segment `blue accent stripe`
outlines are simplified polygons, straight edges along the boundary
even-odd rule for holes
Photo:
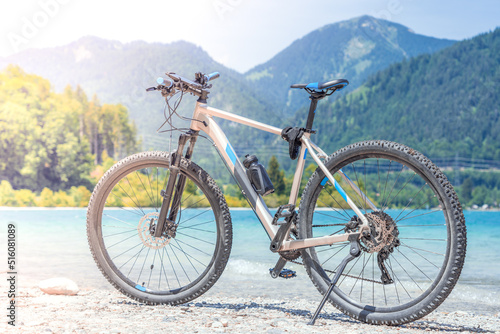
[[[234,165],[236,164],[236,159],[237,159],[233,149],[232,148],[230,144],[231,143],[228,143],[225,149],[225,151],[228,156]]]
[[[318,89],[318,82],[314,82],[316,83],[311,83],[306,86],[306,88],[309,88]]]
[[[145,292],[146,290],[146,288],[140,285],[136,285],[135,288],[141,291]]]
[[[323,186],[327,183],[328,179],[326,176],[321,182],[321,184],[320,182],[321,186]]]
[[[348,180],[352,181],[347,174],[344,173],[345,177],[347,177]],[[341,171],[343,173],[342,169],[340,169],[340,173]]]
[[[347,203],[347,196],[345,192],[340,186],[337,182],[334,182],[334,185],[336,189],[340,194]]]
[[[305,160],[307,156],[307,153],[308,149],[306,148],[304,156],[303,160],[304,159]]]

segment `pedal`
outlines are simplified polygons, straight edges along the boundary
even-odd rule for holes
[[[274,268],[270,268],[270,273],[273,278],[281,277],[282,278],[288,279],[293,278],[297,276],[295,271],[290,270],[285,268],[280,271],[276,276],[272,276],[276,274],[274,274]]]
[[[293,278],[297,276],[295,271],[290,270],[285,268],[280,272],[279,277],[285,278],[286,279]]]

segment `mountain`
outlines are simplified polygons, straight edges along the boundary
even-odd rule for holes
[[[297,40],[266,63],[259,65],[245,73],[245,77],[257,87],[262,95],[276,103],[279,109],[287,113],[293,112],[301,106],[307,105],[310,101],[302,91],[289,89],[291,84],[327,81],[338,78],[348,79],[350,83],[350,91],[362,84],[369,75],[383,69],[396,62],[425,53],[432,53],[445,47],[452,45],[455,41],[424,36],[415,33],[405,26],[384,20],[374,18],[370,16],[364,16],[328,25],[316,30]]]
[[[318,132],[316,140],[328,147],[330,152],[352,142],[368,139],[384,139],[397,141],[410,146],[431,157],[454,157],[456,154],[461,157],[476,159],[500,160],[500,27],[494,31],[462,41],[431,55],[423,55],[395,64],[371,77],[356,91],[332,103],[327,101],[319,106],[317,114],[323,121],[317,122]],[[305,107],[295,116],[301,120],[307,112]]]
[[[156,85],[156,78],[168,71],[172,71],[193,80],[194,73],[200,71],[206,73],[217,71],[221,72],[221,77],[214,81],[209,100],[210,105],[239,114],[249,115],[255,119],[279,125],[279,119],[267,103],[256,94],[241,74],[227,68],[216,62],[202,49],[190,43],[181,41],[168,44],[139,42],[124,44],[95,37],[86,37],[65,46],[42,49],[30,49],[0,60],[0,69],[10,64],[19,65],[24,71],[42,76],[50,80],[58,91],[62,91],[66,85],[81,86],[90,97],[97,93],[102,102],[124,104],[129,110],[130,117],[135,121],[139,133],[143,138],[144,149],[153,148],[165,149],[165,144],[155,132],[165,120],[163,112],[165,101],[158,92],[146,92],[145,88]],[[255,137],[255,131],[244,126],[232,126],[228,131],[233,137],[235,143],[246,143],[248,138]],[[194,107],[195,97],[183,97],[183,102],[180,107],[181,114],[190,115]]]

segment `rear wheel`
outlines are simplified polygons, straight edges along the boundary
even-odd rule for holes
[[[114,287],[131,298],[150,304],[166,303],[171,304],[185,303],[203,294],[215,283],[224,270],[231,250],[232,236],[231,218],[224,196],[212,178],[203,170],[191,161],[181,160],[180,171],[187,179],[176,221],[167,226],[168,232],[159,238],[153,237],[162,201],[161,191],[165,186],[170,175],[169,154],[164,152],[145,152],[125,158],[113,166],[101,179],[92,194],[87,213],[87,231],[90,248],[96,262],[102,273]]]
[[[466,237],[465,220],[456,194],[444,175],[432,162],[416,151],[400,144],[383,141],[369,141],[350,145],[334,153],[325,164],[342,187],[370,222],[371,228],[370,234],[360,239],[362,251],[360,256],[348,264],[331,295],[329,301],[343,312],[355,318],[368,323],[395,325],[412,321],[424,316],[440,305],[452,290],[458,279],[465,259]],[[339,234],[357,229],[346,225],[353,220],[354,213],[319,168],[311,177],[304,191],[300,205],[299,238],[306,238]],[[322,294],[328,290],[329,282],[343,258],[347,256],[349,250],[347,242],[304,249],[302,255],[307,272],[315,285]],[[363,197],[356,193],[355,187],[338,173],[341,169],[368,197]],[[376,205],[376,211],[367,204],[369,200]]]

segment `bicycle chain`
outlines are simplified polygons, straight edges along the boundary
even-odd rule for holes
[[[294,261],[301,256],[301,254],[300,250],[290,250],[292,251],[279,252],[280,256],[280,257],[289,262],[300,265],[304,266],[303,262]],[[350,278],[359,279],[370,282],[379,284],[383,284],[382,282],[354,276],[352,275],[345,274],[341,274],[341,276],[350,277]],[[328,224],[326,225],[312,225],[312,227],[317,227],[338,226],[345,226],[345,224]],[[326,272],[333,274],[337,273],[336,272],[331,270],[326,269],[322,269]],[[298,235],[296,228],[292,229],[292,233],[297,237]]]
[[[346,274],[341,274],[341,276],[349,277],[351,278],[363,280],[368,282],[375,283],[383,285],[383,283],[382,282],[369,279],[365,278],[357,277],[352,275]],[[285,258],[283,258],[289,262],[300,265],[304,266],[304,264],[300,262],[293,260],[288,260]],[[322,269],[326,272],[333,274],[337,273],[336,272],[331,270],[326,269]]]
[[[346,226],[346,224],[322,224],[320,225],[313,225],[310,227],[324,227],[339,226]]]

